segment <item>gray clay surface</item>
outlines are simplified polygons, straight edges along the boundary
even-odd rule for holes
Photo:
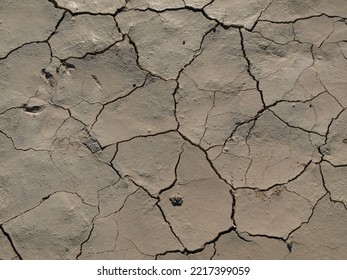
[[[347,0],[169,0],[165,1],[143,0],[1,0],[0,8],[0,259],[171,259],[185,260],[208,259],[347,259]]]

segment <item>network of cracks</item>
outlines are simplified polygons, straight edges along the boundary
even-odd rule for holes
[[[347,2],[342,0],[248,0],[244,1],[204,0],[102,0],[98,1],[66,0],[3,0],[0,5],[0,259],[346,259],[347,253]]]

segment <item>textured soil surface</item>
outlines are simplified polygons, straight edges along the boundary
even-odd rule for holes
[[[347,259],[347,0],[144,0],[1,0],[0,8],[0,259]]]

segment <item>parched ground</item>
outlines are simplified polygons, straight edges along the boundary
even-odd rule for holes
[[[347,259],[347,0],[97,0],[1,0],[0,8],[0,259]]]

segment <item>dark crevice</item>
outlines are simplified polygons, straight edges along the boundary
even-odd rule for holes
[[[59,26],[63,20],[65,16],[65,13],[63,13],[62,17],[59,19],[57,23],[53,32],[49,35],[47,39],[43,40],[37,40],[29,42],[27,42],[13,49],[7,53],[4,57],[0,57],[0,61],[3,60],[4,60],[9,57],[12,53],[22,48],[27,45],[36,44],[47,43],[49,47],[51,54],[51,59],[52,57],[52,52],[51,47],[48,42],[51,37],[55,34],[56,34],[57,30]]]
[[[173,234],[182,246],[184,249],[185,247],[184,245],[173,229],[172,225],[171,224],[167,219],[165,214],[163,210],[160,206],[159,204],[160,202],[160,198],[159,196],[155,196],[150,193],[146,188],[138,184],[133,180],[130,177],[126,176],[124,177],[128,178],[131,181],[138,187],[144,191],[152,198],[156,200],[154,207],[156,206],[159,210],[161,213],[164,220],[168,225],[172,234]]]
[[[202,252],[206,247],[206,246],[210,244],[215,244],[223,235],[233,232],[231,231],[235,231],[235,227],[233,226],[230,227],[230,228],[217,234],[217,236],[211,240],[206,242],[203,246],[195,250],[191,250],[185,249],[182,251],[177,250],[169,251],[159,254],[156,256],[165,255],[168,253],[181,253],[187,255],[191,255]]]
[[[199,252],[203,250],[204,249],[206,245],[216,243],[222,236],[232,232],[232,231],[236,231],[236,228],[233,224],[230,228],[217,234],[217,236],[211,240],[206,242],[203,248],[199,250]]]
[[[185,247],[183,243],[179,237],[175,232],[171,224],[166,217],[166,216],[163,210],[160,206],[159,204],[160,200],[160,198],[159,198],[157,203],[156,204],[157,207],[161,213],[165,222],[167,223],[172,233],[176,238],[182,246],[184,249]]]
[[[342,201],[336,200],[332,198],[332,195],[328,188],[327,189],[326,183],[321,164],[319,164],[319,168],[323,184],[323,186],[329,196],[330,201],[334,203],[339,203],[343,205],[346,210],[347,210],[347,205]]]
[[[159,260],[158,259],[159,256],[164,256],[171,253],[178,253],[182,254],[183,252],[184,251],[176,250],[168,250],[170,251],[166,251],[162,253],[160,253],[155,255],[155,260]]]
[[[118,101],[127,97],[135,91],[142,88],[146,86],[147,83],[151,76],[152,75],[148,74],[145,77],[144,82],[143,80],[142,84],[133,86],[132,90],[126,94],[109,101],[103,104],[103,107],[105,107],[105,106]]]
[[[311,159],[308,163],[306,163],[302,171],[300,172],[296,175],[290,179],[287,180],[287,182],[279,183],[277,183],[267,188],[262,189],[258,188],[244,187],[236,188],[236,190],[242,190],[247,189],[256,191],[261,192],[266,192],[271,190],[277,187],[281,187],[284,186],[289,183],[296,180],[297,179],[304,174],[309,165],[313,162],[312,161]]]
[[[15,246],[14,247],[14,243],[9,234],[9,233],[6,232],[3,226],[4,225],[0,225],[1,232],[5,235],[11,246],[13,250],[17,256],[20,260],[23,260],[22,256],[20,254],[17,250]]]
[[[248,232],[244,232],[247,233],[249,236],[254,237],[262,237],[266,238],[271,239],[279,240],[283,242],[286,242],[286,239],[282,237],[275,236],[264,234],[252,234]]]
[[[95,118],[95,120],[90,127],[89,132],[91,132],[92,131],[94,126],[98,120],[98,119],[103,111],[107,105],[118,101],[127,97],[131,94],[136,90],[145,86],[147,81],[148,76],[147,74],[142,84],[138,86],[135,87],[126,94],[109,101],[104,104],[102,104],[102,107],[98,113]],[[102,149],[104,148],[103,146]]]
[[[268,22],[274,24],[289,24],[296,23],[298,21],[304,20],[321,17],[321,16],[325,16],[329,18],[336,19],[334,18],[345,19],[339,16],[334,16],[328,15],[325,13],[320,13],[318,14],[305,17],[297,18],[293,20],[285,21],[275,21],[264,19],[260,19],[257,21],[262,22]]]
[[[99,117],[102,113],[106,106],[110,104],[118,101],[127,97],[132,93],[138,89],[143,88],[146,84],[148,79],[148,75],[147,74],[142,84],[138,86],[136,86],[126,94],[109,101],[103,104],[102,103],[102,107],[98,113],[95,118],[95,121],[92,123],[90,128],[89,131],[90,132],[92,131],[94,126],[98,120]],[[103,146],[102,149],[104,148]]]
[[[319,136],[324,137],[324,135],[317,132],[305,129],[301,127],[292,125],[287,122],[282,118],[277,115],[273,110],[269,109],[269,111],[271,111],[276,118],[277,118],[289,127],[291,128],[298,129],[310,134],[315,134]]]
[[[216,244],[217,243],[213,243],[213,251],[214,249],[212,256],[211,255],[210,260],[213,260],[217,253]]]
[[[181,74],[184,70],[186,68],[193,63],[196,58],[200,56],[203,52],[203,44],[205,40],[205,39],[210,33],[214,32],[217,26],[217,24],[211,28],[203,35],[201,40],[200,43],[199,47],[196,51],[195,49],[195,54],[194,54],[192,59],[181,68],[179,72],[177,77],[176,78],[177,84],[178,82],[178,80]]]
[[[83,245],[88,242],[91,236],[94,229],[94,220],[98,214],[97,215],[93,217],[91,230],[90,231],[87,237],[80,245],[80,250],[76,257],[76,259],[77,261],[82,254],[83,246]]]
[[[233,186],[226,181],[219,173],[215,167],[212,162],[209,158],[206,151],[198,144],[195,143],[188,138],[179,131],[177,131],[185,141],[189,142],[192,145],[198,148],[204,153],[205,157],[208,162],[210,166],[218,177],[219,179],[223,181],[233,189]]]
[[[323,185],[324,188],[331,198],[331,194],[329,190],[327,189],[324,175],[323,174],[322,167],[320,163],[319,165],[319,169]]]
[[[147,69],[146,69],[141,65],[139,61],[140,57],[138,49],[136,44],[135,43],[128,34],[121,33],[124,34],[122,35],[127,37],[129,42],[133,47],[136,54],[136,63],[139,69],[140,69],[145,72],[146,72],[152,76],[160,79],[165,81],[166,79],[163,78]]]
[[[237,228],[237,226],[235,218],[236,212],[236,204],[237,202],[236,197],[233,191],[231,189],[229,192],[232,198],[232,208],[231,217],[230,217],[233,224],[235,228],[236,230]]]
[[[245,29],[251,32],[253,32],[254,29],[259,21],[259,20],[264,12],[272,5],[273,1],[270,1],[270,2],[260,13],[257,19],[254,23],[252,27],[248,29],[247,28]]]
[[[113,13],[108,13],[94,12],[86,11],[78,12],[74,12],[67,8],[61,6],[56,2],[58,1],[52,0],[47,0],[50,2],[54,5],[55,8],[63,10],[66,12],[67,12],[74,16],[77,15],[89,15],[93,16],[100,15],[107,15],[114,16],[121,12],[125,10],[125,8],[124,6],[119,8]]]
[[[48,43],[47,42],[46,40],[41,40],[43,41],[35,41],[27,42],[15,48],[8,52],[5,56],[1,57],[0,56],[0,61],[3,60],[7,59],[12,53],[22,48],[27,45],[36,44]]]
[[[164,188],[159,191],[158,195],[159,197],[162,193],[171,189],[174,187],[177,181],[178,177],[177,170],[180,163],[181,157],[184,151],[184,144],[183,142],[181,149],[180,153],[179,153],[177,161],[175,167],[174,171],[175,175],[175,179],[174,180],[168,187]]]
[[[66,14],[66,12],[64,12],[60,19],[58,21],[56,25],[54,30],[45,41],[48,42],[51,38],[53,36],[56,34],[58,29],[60,25],[64,19]]]
[[[98,212],[97,213],[92,219],[91,225],[92,224],[91,228],[87,237],[80,245],[80,250],[76,257],[76,259],[77,261],[82,254],[83,252],[83,245],[89,241],[92,234],[94,230],[95,226],[95,219],[99,216],[100,212],[100,205],[99,190],[97,193],[98,202],[97,207]],[[80,198],[82,199],[81,196]]]
[[[106,218],[112,215],[114,215],[120,212],[121,212],[121,210],[125,207],[126,203],[130,197],[131,197],[140,189],[139,187],[132,192],[127,195],[122,204],[120,208],[116,211],[111,213],[104,216],[101,216],[100,218]],[[98,194],[100,190],[101,191],[100,189],[98,192]],[[99,214],[100,214],[99,212],[98,216]],[[98,218],[99,218],[99,217],[96,217]]]
[[[178,130],[174,129],[170,129],[170,130],[158,132],[157,133],[153,133],[145,135],[140,135],[134,136],[128,139],[119,141],[119,142],[116,143],[119,144],[120,144],[129,142],[135,139],[142,138],[148,138],[157,136],[166,134],[175,132]]]
[[[178,91],[180,87],[180,85],[178,81],[178,78],[176,81],[176,87],[173,93],[174,107],[174,115],[177,125],[177,130],[178,130],[180,125],[179,121],[177,117],[177,108],[178,102],[176,98],[177,96]]]
[[[205,243],[202,247],[195,250],[190,250],[186,249],[180,239],[176,234],[171,224],[167,219],[163,210],[160,206],[160,195],[174,187],[177,181],[177,171],[184,149],[182,148],[175,166],[175,179],[171,185],[159,191],[158,196],[152,195],[145,187],[141,186],[127,176],[122,176],[112,163],[116,156],[117,151],[111,160],[110,165],[120,178],[127,178],[139,188],[126,197],[122,206],[117,212],[121,211],[129,197],[135,193],[140,189],[144,190],[150,197],[156,200],[154,207],[158,208],[173,234],[184,248],[183,251],[179,250],[168,251],[155,256],[156,260],[159,256],[171,253],[180,253],[188,255],[197,253],[203,251],[208,244],[213,244],[214,252],[210,259],[213,259],[216,254],[216,243],[222,235],[235,231],[239,238],[247,242],[252,242],[241,236],[237,229],[237,225],[235,219],[236,203],[236,198],[234,192],[234,187],[223,178],[219,173],[208,156],[207,151],[213,146],[206,150],[199,144],[194,143],[179,131],[180,124],[177,118],[177,103],[176,96],[180,87],[179,80],[181,74],[188,66],[192,64],[197,57],[203,53],[203,44],[205,37],[219,25],[225,29],[234,28],[238,28],[241,40],[240,42],[243,55],[247,63],[247,72],[256,84],[256,88],[260,95],[263,107],[254,117],[239,124],[232,130],[231,138],[240,126],[253,122],[253,125],[249,131],[247,139],[258,118],[267,110],[271,111],[274,115],[288,126],[294,128],[299,129],[305,132],[316,134],[325,138],[325,143],[319,147],[319,151],[324,157],[324,153],[321,150],[322,146],[327,145],[328,138],[331,126],[336,118],[337,120],[345,109],[340,112],[337,117],[332,119],[325,135],[290,125],[274,113],[270,108],[281,102],[300,102],[304,103],[313,100],[316,96],[309,100],[303,101],[295,101],[279,100],[270,105],[265,104],[263,92],[260,87],[260,82],[252,72],[252,63],[247,55],[243,30],[253,31],[258,22],[269,22],[275,24],[292,24],[298,21],[313,18],[320,17],[324,15],[330,18],[340,18],[342,17],[330,16],[323,13],[290,21],[276,22],[261,19],[263,12],[267,10],[271,3],[261,12],[258,18],[250,29],[245,28],[241,25],[227,25],[209,16],[204,9],[215,1],[213,0],[200,9],[188,6],[177,8],[168,8],[158,11],[152,8],[140,9],[132,9],[139,11],[150,11],[158,13],[163,13],[167,11],[173,11],[188,10],[203,14],[206,19],[216,22],[216,26],[207,31],[203,36],[199,47],[190,61],[181,68],[175,80],[177,84],[173,93],[174,105],[174,114],[177,124],[177,129],[173,129],[148,135],[138,135],[126,140],[116,143],[118,152],[118,145],[139,138],[146,138],[173,132],[177,132],[186,141],[203,152],[209,164],[219,179],[223,181],[231,187],[230,194],[233,200],[231,218],[233,225],[228,229],[219,233],[215,238]],[[94,154],[113,144],[102,147],[98,140],[92,137],[89,133],[92,129],[106,105],[127,97],[136,90],[145,86],[148,78],[150,76],[165,80],[161,77],[142,67],[139,61],[140,56],[137,47],[128,34],[122,34],[122,40],[116,41],[109,46],[102,50],[93,52],[88,52],[81,57],[70,57],[66,59],[60,59],[63,65],[72,69],[76,67],[66,61],[70,59],[83,59],[90,55],[97,55],[105,52],[118,43],[128,39],[136,54],[136,63],[139,68],[147,73],[146,77],[143,83],[139,86],[134,85],[132,90],[125,95],[105,103],[97,115],[88,133],[90,143],[82,143]],[[109,15],[114,16],[128,9],[123,7],[112,13],[73,12],[66,8],[59,6],[55,0],[47,0],[53,4],[55,8],[64,10],[63,15],[57,23],[55,29],[46,40],[25,43],[7,53],[4,57],[0,57],[0,60],[6,59],[12,53],[27,45],[32,44],[47,43],[51,51],[51,59],[53,56],[52,51],[48,41],[56,34],[57,30],[67,13],[74,15],[84,14],[89,15]],[[310,217],[298,227],[290,232],[286,238],[261,234],[247,234],[254,237],[262,237],[279,240],[285,242],[290,253],[292,249],[292,242],[288,242],[289,237],[304,224],[308,223],[313,215],[317,205],[328,193],[330,201],[343,204],[346,209],[346,205],[340,201],[332,200],[330,192],[326,187],[321,165],[319,166],[324,188],[327,193],[319,199],[313,207]],[[312,161],[309,161],[300,173],[285,183],[276,184],[266,189],[261,189],[245,187],[239,189],[248,189],[257,190],[263,192],[268,191],[275,187],[284,185],[296,179],[304,173]],[[44,106],[29,106],[25,105],[8,109],[1,114],[16,108],[20,108],[29,113],[38,113],[44,109]],[[94,229],[94,222],[100,213],[100,208],[98,203],[98,213],[93,217],[92,222],[91,229],[88,236],[80,245],[80,251],[76,257],[77,260],[82,254],[83,245],[89,241]],[[18,258],[22,259],[21,254],[17,251],[11,238],[2,225],[0,225],[2,233],[6,236]],[[21,151],[26,151],[30,150],[41,151],[33,149],[16,149],[13,139],[0,130],[0,132],[12,141],[14,149]],[[42,68],[42,73],[47,80],[53,77],[51,73]],[[33,208],[23,213],[25,213],[37,207],[43,202],[50,198],[54,193],[42,198],[41,202]],[[321,162],[324,161],[328,162],[335,167],[345,167],[347,164],[337,166],[332,164],[327,160],[322,158]],[[95,207],[84,202],[82,197],[75,193],[81,199],[84,204]],[[97,84],[99,84],[97,77],[93,77]],[[118,30],[122,33],[116,20]],[[228,139],[224,142],[224,146],[227,143]],[[207,122],[207,115],[205,126]]]
[[[235,232],[238,237],[242,240],[249,243],[256,243],[254,241],[246,239],[246,238],[241,235],[242,234],[238,232],[237,229],[237,227],[235,231]]]
[[[114,41],[113,43],[104,48],[100,50],[98,50],[87,52],[84,55],[80,56],[71,56],[67,58],[62,59],[58,57],[55,58],[59,59],[62,63],[64,65],[73,65],[66,62],[72,59],[77,59],[82,60],[88,56],[94,56],[102,54],[106,52],[112,48],[112,47],[121,42],[125,41],[125,37],[126,36],[122,35],[122,39]],[[74,68],[75,70],[75,66],[70,68]]]
[[[326,159],[322,159],[321,163],[322,162],[326,162],[328,163],[335,168],[340,168],[347,167],[347,163],[345,164],[334,164],[328,160]]]
[[[262,102],[264,108],[268,108],[267,107],[264,100],[264,96],[262,91],[260,88],[260,84],[258,80],[257,80],[255,76],[251,71],[252,64],[250,60],[247,55],[246,50],[244,43],[245,39],[244,40],[243,34],[241,29],[239,29],[239,32],[241,40],[241,47],[243,54],[244,57],[247,62],[247,71],[250,77],[255,81],[257,89],[260,94]]]
[[[182,71],[194,61],[202,52],[202,45],[206,36],[213,31],[214,31],[218,24],[218,22],[217,21],[215,26],[214,26],[205,33],[202,38],[200,42],[200,45],[198,49],[194,51],[195,53],[192,59],[180,69],[177,76],[174,80],[178,83],[178,80]],[[135,51],[137,55],[136,63],[140,69],[147,72],[153,76],[159,78],[163,80],[167,80],[166,79],[163,78],[147,69],[146,69],[141,65],[139,61],[140,57],[139,53],[138,48],[135,42],[131,39],[130,34],[126,34],[120,31],[123,35],[123,36],[127,36],[130,43],[134,48]],[[186,9],[191,10],[195,12],[200,12],[200,10],[199,9],[195,9],[183,7],[183,8],[168,9],[161,11],[157,11],[150,8],[148,8],[144,10],[137,10],[143,12],[144,12],[149,10],[154,12],[159,13],[167,11],[183,10]],[[168,79],[168,80],[172,80],[173,79]]]

